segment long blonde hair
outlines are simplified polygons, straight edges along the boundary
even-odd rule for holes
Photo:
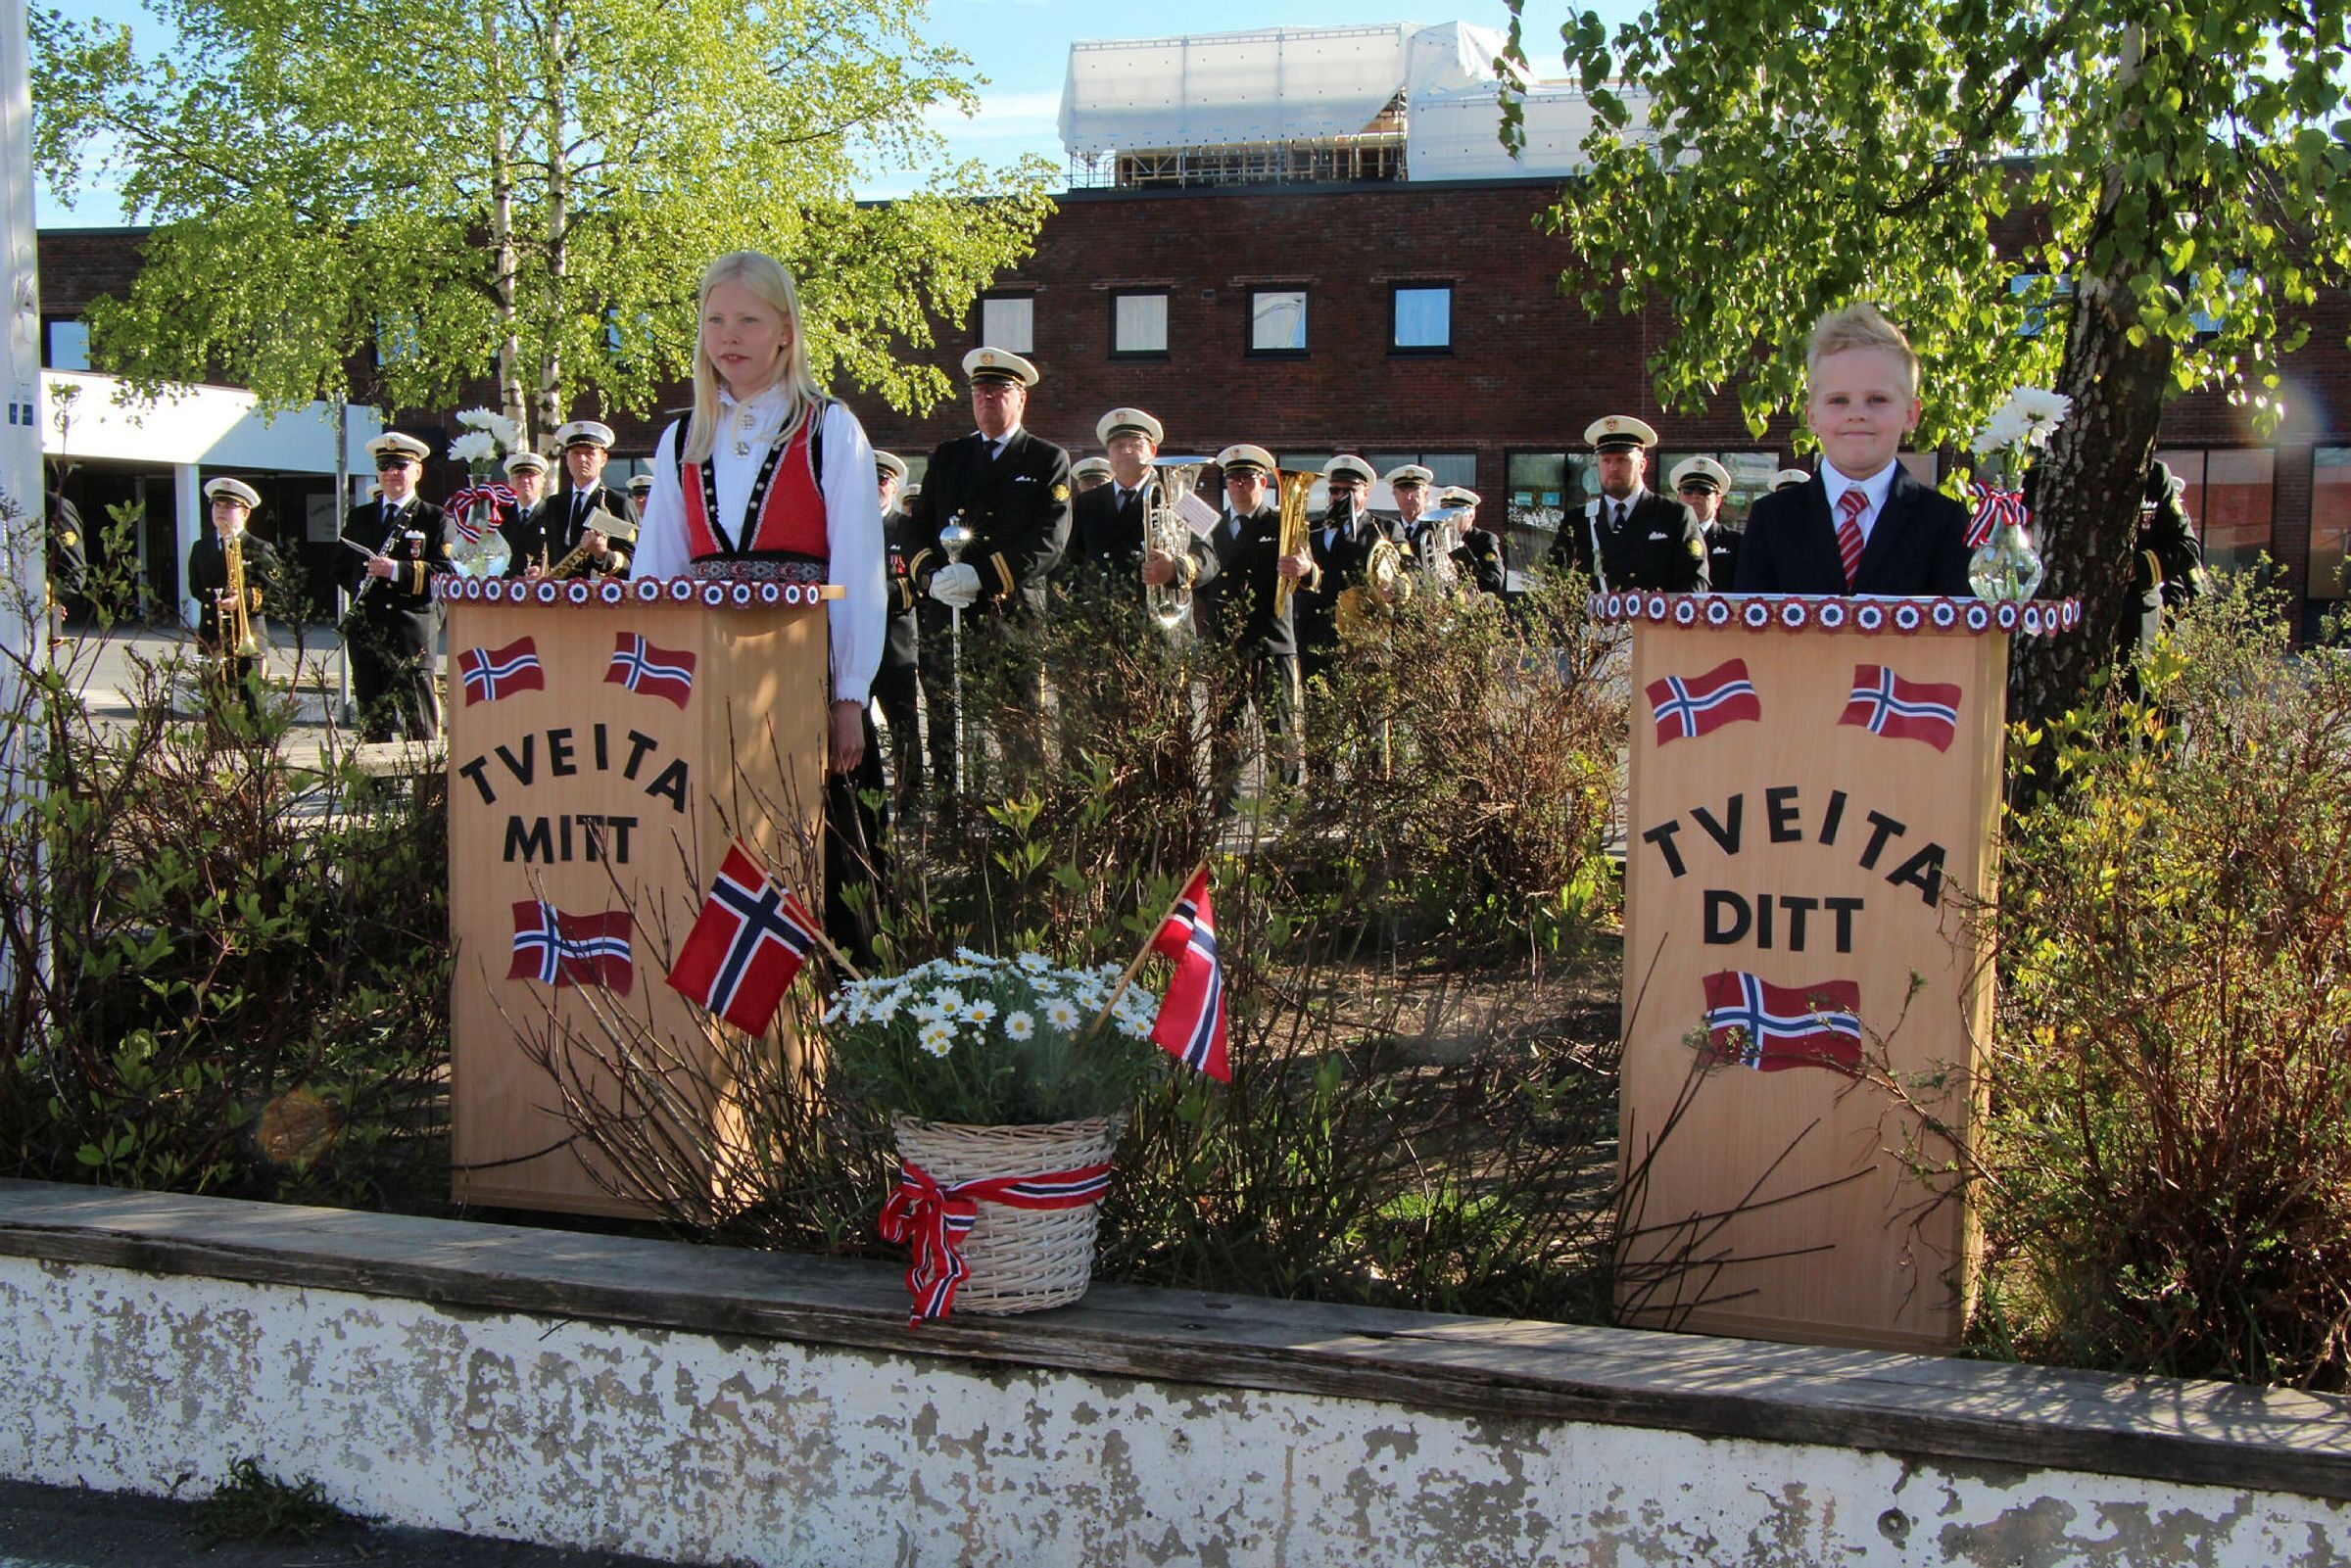
[[[702,324],[712,291],[723,283],[736,282],[782,314],[791,336],[777,384],[786,392],[786,408],[778,440],[792,431],[808,408],[818,405],[823,396],[807,369],[804,335],[794,282],[787,266],[763,253],[744,251],[719,256],[705,269],[697,294],[693,409],[685,433],[681,460],[697,463],[708,457],[714,446],[719,422],[720,380],[702,339]]]

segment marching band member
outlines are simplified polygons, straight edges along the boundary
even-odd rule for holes
[[[1484,593],[1502,597],[1507,592],[1508,566],[1505,543],[1496,533],[1480,526],[1477,515],[1483,498],[1465,487],[1448,486],[1438,495],[1439,508],[1459,508],[1463,513],[1457,528],[1458,542],[1450,556],[1464,580]]]
[[[1114,467],[1108,456],[1092,455],[1074,462],[1071,469],[1071,478],[1075,494],[1081,496],[1112,482]]]
[[[1669,480],[1680,499],[1700,521],[1706,544],[1708,584],[1726,593],[1736,581],[1736,565],[1743,535],[1730,527],[1720,510],[1730,486],[1730,474],[1717,460],[1701,455],[1685,459],[1672,469]]]
[[[252,535],[247,526],[262,497],[246,482],[223,475],[203,486],[214,529],[193,542],[188,562],[188,590],[200,606],[196,638],[217,676],[238,691],[249,715],[259,713],[260,678],[266,676],[269,632],[263,610],[264,585],[273,580],[280,566],[270,544]],[[240,555],[244,596],[243,619],[260,650],[253,657],[242,656],[226,642],[228,629],[235,624],[239,609],[229,593],[227,554],[233,542]]]
[[[902,807],[921,796],[923,780],[920,730],[919,626],[910,563],[917,547],[908,534],[908,516],[899,495],[909,468],[902,458],[888,451],[876,451],[877,480],[888,567],[887,632],[874,690],[889,731],[893,799]]]
[[[502,464],[516,499],[513,506],[500,504],[497,525],[509,546],[509,558],[504,577],[523,577],[535,567],[543,569],[550,561],[545,531],[547,457],[526,450],[509,453]]]
[[[603,483],[601,477],[615,438],[610,426],[590,419],[566,423],[556,433],[569,485],[548,507],[550,552],[558,563],[586,546],[585,559],[567,576],[628,575],[629,553],[636,530],[632,509],[622,494]]]
[[[1097,567],[1114,580],[1132,584],[1145,556],[1145,512],[1156,476],[1151,466],[1165,434],[1160,421],[1139,408],[1115,408],[1097,420],[1096,432],[1110,455],[1102,460],[1106,482],[1090,488],[1080,483],[1072,509],[1073,519],[1070,560]]]
[[[369,741],[433,738],[440,730],[440,698],[431,657],[439,617],[431,593],[431,577],[451,570],[443,509],[417,498],[416,486],[430,448],[418,438],[390,431],[365,444],[377,469],[378,499],[350,512],[343,537],[350,546],[340,576],[355,597],[343,627],[362,732]]]
[[[1203,644],[1232,648],[1239,656],[1244,677],[1230,707],[1210,729],[1219,808],[1228,810],[1236,796],[1240,770],[1239,740],[1243,704],[1255,705],[1265,730],[1271,771],[1293,785],[1302,776],[1297,752],[1299,692],[1297,649],[1291,608],[1280,604],[1276,585],[1285,578],[1302,587],[1311,587],[1317,575],[1310,546],[1287,555],[1280,553],[1280,513],[1267,500],[1276,462],[1263,447],[1243,444],[1225,448],[1215,459],[1223,477],[1225,504],[1194,590],[1194,616]]]
[[[1644,483],[1648,451],[1658,443],[1655,429],[1634,416],[1608,415],[1593,422],[1584,433],[1596,455],[1601,493],[1579,512],[1570,512],[1563,518],[1547,562],[1556,569],[1576,569],[1602,592],[1638,590],[1676,593],[1703,591],[1707,587],[1705,544],[1696,517],[1681,502],[1650,493]]]
[[[1313,587],[1302,584],[1293,592],[1292,606],[1302,683],[1327,674],[1338,650],[1337,606],[1342,593],[1363,586],[1365,566],[1374,539],[1389,536],[1384,522],[1369,512],[1369,494],[1374,475],[1370,465],[1358,455],[1339,454],[1323,465],[1327,501],[1322,520],[1308,535],[1316,571]]]

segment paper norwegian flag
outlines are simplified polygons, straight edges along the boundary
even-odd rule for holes
[[[758,1035],[766,1029],[789,987],[818,941],[818,922],[796,897],[767,875],[739,840],[731,844],[702,909],[666,978],[667,983],[702,1007],[747,1032]]]
[[[689,705],[696,657],[691,650],[671,650],[649,642],[642,634],[623,632],[616,635],[616,645],[605,678],[605,684],[620,684],[633,692],[661,697],[671,701],[682,710]]]
[[[468,648],[459,653],[457,662],[467,707],[480,700],[497,700],[522,690],[545,690],[545,674],[535,649],[535,640],[527,636],[498,649]]]
[[[1155,1022],[1151,1038],[1190,1067],[1222,1082],[1229,1082],[1226,994],[1217,945],[1207,869],[1198,870],[1154,939],[1154,949],[1174,960],[1176,969]]]
[[[1669,676],[1650,683],[1645,689],[1652,706],[1659,746],[1675,739],[1698,737],[1728,724],[1744,720],[1760,721],[1763,712],[1743,658],[1733,658],[1695,678]]]
[[[1778,987],[1743,972],[1717,972],[1703,978],[1709,1043],[1714,1060],[1767,1072],[1810,1066],[1857,1072],[1861,1065],[1862,1047],[1857,981],[1839,979],[1799,987]]]
[[[1864,727],[1879,736],[1922,740],[1944,752],[1953,742],[1961,693],[1958,684],[1909,683],[1885,666],[1861,663],[1855,667],[1852,689],[1839,724]]]
[[[630,914],[625,910],[589,915],[565,914],[540,899],[513,903],[514,931],[508,979],[534,979],[554,986],[600,984],[619,995],[628,995],[634,983]]]

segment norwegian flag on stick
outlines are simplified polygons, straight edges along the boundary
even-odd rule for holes
[[[497,649],[469,648],[459,653],[457,663],[467,707],[480,700],[495,701],[522,690],[545,690],[545,673],[535,649],[535,640],[527,636]]]
[[[1221,1082],[1230,1082],[1225,986],[1218,952],[1206,863],[1199,866],[1163,924],[1151,946],[1174,961],[1176,969],[1156,1019],[1151,1038],[1190,1067]]]
[[[512,907],[514,926],[509,979],[533,979],[556,987],[600,984],[618,995],[628,995],[634,983],[630,914],[626,910],[588,915],[565,914],[542,900],[516,901]]]
[[[1718,972],[1703,978],[1709,1044],[1715,1061],[1764,1071],[1814,1067],[1856,1072],[1861,1068],[1862,1047],[1857,981],[1842,978],[1799,987],[1778,987],[1743,972]]]
[[[792,892],[771,879],[738,839],[731,845],[702,909],[666,978],[670,986],[736,1026],[755,1035],[764,1032],[810,952],[823,942],[818,922]]]
[[[1839,724],[1864,727],[1878,736],[1923,740],[1941,751],[1947,751],[1954,738],[1962,689],[1957,684],[1910,683],[1885,666],[1859,663],[1855,669],[1851,692]]]
[[[1743,659],[1735,657],[1695,678],[1668,676],[1648,684],[1645,689],[1651,703],[1659,746],[1675,739],[1700,737],[1720,727],[1743,720],[1760,721],[1763,712]]]
[[[630,691],[666,698],[683,711],[691,698],[696,655],[690,650],[671,650],[649,642],[641,633],[616,633],[616,645],[605,678],[605,684],[621,684]]]

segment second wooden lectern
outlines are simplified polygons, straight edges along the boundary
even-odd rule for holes
[[[804,894],[817,892],[824,787],[829,644],[824,587],[690,581],[522,583],[442,578],[448,612],[454,1192],[459,1202],[633,1216],[652,1206],[573,1134],[579,1110],[671,1118],[676,1149],[726,1136],[730,1110],[700,1015],[664,980],[731,841],[739,835]],[[626,1052],[637,1086],[625,1093],[598,1058]],[[779,1024],[787,1053],[796,1051],[787,1011]]]
[[[1634,624],[1620,1146],[1636,1204],[1621,1259],[1618,1304],[1628,1322],[1811,1343],[1942,1350],[1957,1342],[1970,1298],[1972,1227],[1948,1173],[1952,1138],[1967,1136],[1977,1052],[1991,1023],[1994,980],[1982,914],[1994,889],[2009,636],[2057,634],[2079,615],[2073,603],[1993,604],[1970,599],[1619,594],[1595,599],[1597,615]]]

